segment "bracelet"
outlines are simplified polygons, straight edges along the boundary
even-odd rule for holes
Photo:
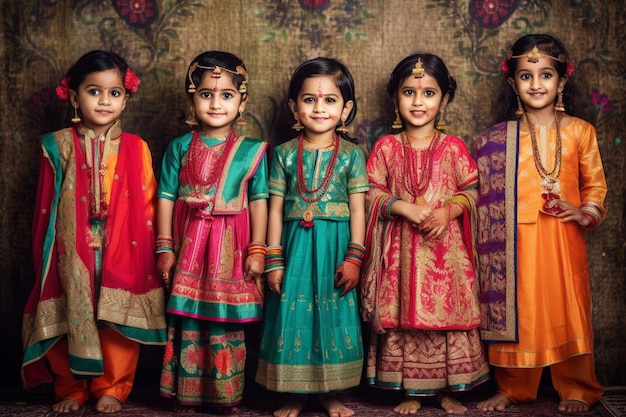
[[[267,246],[265,256],[265,267],[264,272],[266,273],[277,270],[281,270],[285,269],[285,266],[282,246],[278,245],[279,246]]]
[[[266,255],[266,244],[262,242],[253,242],[248,245],[247,250],[247,254],[250,255],[257,254],[261,254]]]
[[[364,245],[354,242],[349,242],[348,247],[346,251],[344,256],[344,260],[360,267],[362,266],[363,261],[365,257],[365,253],[366,249]]]
[[[156,254],[167,252],[174,252],[174,248],[173,239],[171,236],[163,235],[158,235],[156,241]]]

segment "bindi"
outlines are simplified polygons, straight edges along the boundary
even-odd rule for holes
[[[221,79],[221,73],[222,71],[220,67],[218,66],[216,66],[213,70],[210,77],[215,79],[215,87],[214,85],[213,91],[216,92],[218,91],[218,81],[220,77]]]
[[[323,94],[322,83],[321,79],[318,85],[318,96],[319,98],[323,98],[324,95]]]

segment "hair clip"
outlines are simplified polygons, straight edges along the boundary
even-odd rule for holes
[[[416,78],[421,78],[424,76],[425,72],[421,59],[421,57],[419,57],[416,63],[414,68],[412,69],[411,74]]]

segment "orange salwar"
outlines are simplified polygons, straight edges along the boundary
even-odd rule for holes
[[[125,402],[132,389],[140,348],[139,343],[128,339],[115,330],[106,327],[99,329],[100,343],[103,355],[104,375],[88,379],[75,379],[70,369],[68,358],[68,346],[66,338],[62,338],[45,354],[55,377],[54,382],[55,400],[71,399],[82,405],[91,397],[98,399],[105,395],[116,397],[121,403]]]

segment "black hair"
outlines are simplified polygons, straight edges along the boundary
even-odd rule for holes
[[[187,75],[185,78],[185,89],[190,99],[194,94],[188,92],[191,82],[189,78],[189,71],[194,64],[198,65],[191,74],[191,79],[196,87],[200,85],[204,76],[207,71],[213,71],[202,67],[220,67],[233,72],[237,72],[237,67],[240,66],[247,72],[245,65],[241,59],[233,54],[228,52],[218,51],[207,51],[196,56],[191,62],[188,68]],[[229,72],[232,77],[233,84],[239,89],[245,78],[243,75]],[[244,96],[248,93],[243,93]]]
[[[524,55],[529,52],[536,46],[542,54],[557,58],[561,55],[565,57],[565,62],[561,62],[555,59],[549,59],[560,78],[565,77],[567,73],[568,62],[570,58],[563,44],[556,38],[547,34],[530,34],[519,38],[513,45],[505,58],[506,66],[508,70],[504,75],[501,85],[501,90],[498,99],[495,104],[494,113],[497,116],[495,122],[518,119],[522,116],[516,114],[518,107],[517,97],[515,92],[508,82],[509,77],[514,79],[519,59],[526,59],[525,57],[513,58],[508,57]],[[567,110],[567,113],[575,116],[582,117],[581,106],[578,100],[575,84],[570,76],[565,86],[563,92],[563,102]]]
[[[123,58],[115,52],[100,50],[93,50],[80,57],[74,65],[67,72],[66,77],[69,77],[69,87],[71,90],[78,91],[79,87],[88,75],[95,72],[99,72],[117,68],[120,72],[121,77],[123,82],[129,66]],[[129,96],[132,92],[126,88],[126,92]]]
[[[388,83],[387,90],[390,96],[395,99],[401,84],[410,76],[412,76],[412,71],[415,67],[416,63],[421,59],[422,65],[426,73],[434,78],[442,91],[444,97],[448,95],[448,104],[452,102],[454,98],[457,85],[456,81],[450,74],[447,67],[441,58],[433,54],[425,53],[419,53],[408,56],[398,63],[392,72]]]
[[[342,63],[335,59],[324,57],[319,57],[304,62],[297,67],[292,76],[289,84],[288,93],[288,99],[297,102],[297,97],[306,79],[318,76],[332,76],[338,89],[340,90],[344,104],[349,101],[353,101],[353,106],[344,123],[347,127],[354,119],[357,111],[357,104],[355,94],[355,87],[353,78],[347,67]],[[357,141],[345,133],[341,132],[337,132],[341,137],[355,143]],[[339,123],[337,127],[342,126]]]

